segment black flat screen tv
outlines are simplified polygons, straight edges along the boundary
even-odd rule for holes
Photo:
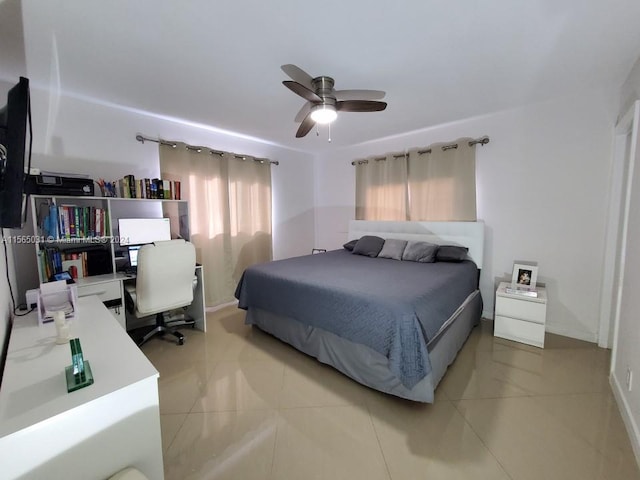
[[[26,207],[26,199],[24,194],[25,174],[25,158],[27,129],[29,129],[29,139],[28,160],[30,169],[31,142],[30,101],[29,82],[28,78],[20,77],[19,82],[8,91],[6,104],[0,111],[0,228],[21,228],[25,219]]]

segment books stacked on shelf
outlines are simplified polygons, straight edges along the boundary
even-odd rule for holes
[[[69,253],[65,253],[54,247],[46,247],[38,253],[41,270],[44,276],[43,281],[47,281],[53,274],[65,271],[69,271],[73,279],[84,278],[87,274],[87,252]]]
[[[505,293],[510,294],[519,295],[531,297],[538,297],[538,293],[536,289],[528,286],[509,284],[505,289]]]
[[[124,198],[155,199],[164,199],[181,200],[181,189],[180,181],[143,178],[145,179],[137,179],[132,175],[127,175],[117,182],[117,196]]]
[[[41,226],[44,236],[56,240],[103,237],[108,236],[109,227],[108,222],[108,217],[105,209],[99,207],[87,206],[63,205],[60,206],[52,204],[49,207],[49,215],[46,216]]]

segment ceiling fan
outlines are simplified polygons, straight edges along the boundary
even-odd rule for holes
[[[281,65],[281,69],[294,81],[283,81],[284,85],[307,101],[295,117],[295,121],[301,123],[296,133],[297,138],[303,137],[317,124],[327,124],[337,119],[337,111],[356,112],[371,112],[384,110],[388,104],[377,100],[384,98],[386,92],[374,90],[334,90],[334,78],[326,76],[312,77],[300,68],[291,64]]]

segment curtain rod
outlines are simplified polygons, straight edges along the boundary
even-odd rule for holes
[[[160,139],[155,139],[138,134],[137,133],[135,139],[143,144],[146,141],[154,142],[168,147],[177,148],[177,143]],[[211,155],[215,154],[223,157],[227,152],[216,150],[206,147],[195,146],[189,145],[185,145],[188,150],[199,153],[206,149]],[[279,161],[275,160],[271,160],[264,158],[259,158],[248,155],[231,154],[235,158],[245,160],[250,156],[255,162],[262,163],[267,162],[274,165],[279,165]]]
[[[484,136],[469,141],[468,144],[470,147],[479,143],[482,147],[490,142],[490,138],[488,136]],[[453,143],[451,144],[444,145],[440,148],[444,151],[451,149],[458,149],[458,143]],[[356,160],[351,162],[352,165],[358,165],[365,164],[370,161],[366,159],[361,160]],[[431,148],[423,150],[417,150],[419,155],[432,152]],[[371,158],[373,159],[371,160],[380,161],[384,160],[388,157],[384,156]],[[393,158],[403,158],[408,154],[404,153],[400,154],[393,155]]]

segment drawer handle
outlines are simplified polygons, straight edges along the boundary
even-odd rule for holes
[[[80,297],[84,297],[94,295],[103,295],[107,293],[105,290],[101,290],[103,291],[91,292],[77,295]]]

